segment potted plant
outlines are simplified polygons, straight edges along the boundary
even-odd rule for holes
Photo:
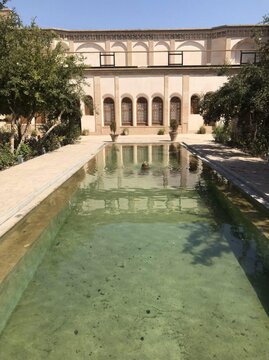
[[[177,132],[177,131],[179,124],[177,120],[175,119],[171,119],[170,122],[170,129],[171,129],[169,133],[171,141],[175,141],[178,133]]]
[[[111,131],[110,135],[113,142],[116,142],[119,135],[120,134],[116,134],[117,127],[115,119],[113,119],[110,124],[110,131]]]

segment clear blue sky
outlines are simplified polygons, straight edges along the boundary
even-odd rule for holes
[[[75,1],[67,0],[11,0],[6,4],[11,8],[15,7],[25,23],[29,23],[31,19],[35,17],[39,26],[44,27],[51,27],[69,29],[143,29],[176,28],[209,27],[233,24],[256,24],[261,21],[263,16],[269,13],[269,0],[131,0],[79,0]]]

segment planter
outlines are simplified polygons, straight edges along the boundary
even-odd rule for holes
[[[169,133],[171,141],[174,142],[176,140],[178,133],[177,131],[170,131]]]
[[[118,138],[119,134],[110,134],[112,141],[112,142],[116,142]]]

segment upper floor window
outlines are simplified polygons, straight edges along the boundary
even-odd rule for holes
[[[132,100],[129,98],[126,97],[122,99],[121,109],[122,125],[127,125],[132,126],[133,124],[133,113]]]
[[[258,60],[257,57],[257,53],[254,51],[241,51],[240,58],[240,63],[241,65],[246,64],[256,64]]]
[[[182,66],[183,64],[183,51],[169,51],[168,54],[168,65],[171,66]]]
[[[181,101],[179,97],[172,97],[170,101],[170,120],[174,119],[177,120],[177,121],[180,126],[181,122]]]
[[[104,101],[104,124],[105,126],[109,126],[115,119],[115,113],[114,100],[111,98],[105,98]]]
[[[148,103],[146,98],[142,97],[139,97],[137,101],[137,125],[148,125]]]
[[[199,104],[200,100],[199,96],[195,95],[194,94],[191,98],[191,114],[199,114]]]
[[[100,66],[103,67],[115,67],[115,53],[113,52],[105,53],[107,52],[101,52],[100,55]]]
[[[152,124],[155,125],[163,125],[163,100],[159,97],[155,97],[152,102]]]
[[[87,100],[87,104],[85,101],[84,105],[84,109],[85,115],[94,115],[93,102],[93,98],[89,95],[86,96]]]

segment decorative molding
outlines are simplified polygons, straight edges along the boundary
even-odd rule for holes
[[[95,30],[83,31],[52,29],[54,31],[64,40],[80,41],[121,41],[132,40],[136,41],[143,40],[141,41],[152,40],[156,41],[167,40],[177,40],[181,41],[192,40],[196,40],[213,39],[225,37],[249,37],[253,36],[254,30],[259,30],[262,36],[269,36],[269,25],[241,25],[239,26],[226,26],[209,29],[193,29],[171,30],[121,30],[117,31],[113,30]]]

